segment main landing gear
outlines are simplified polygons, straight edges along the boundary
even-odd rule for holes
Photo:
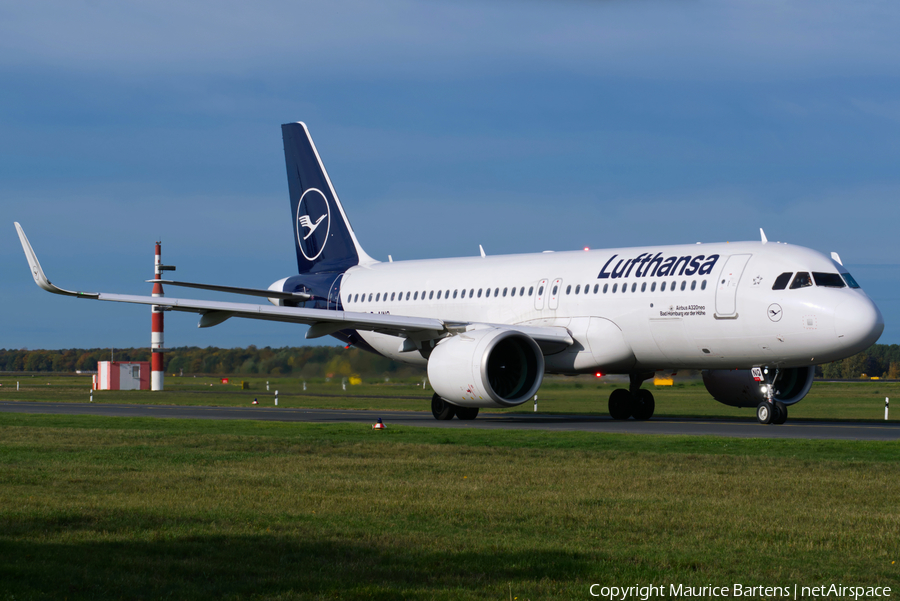
[[[451,404],[435,393],[432,398],[431,407],[433,415],[437,420],[451,420],[455,415],[458,419],[465,420],[472,420],[476,418],[479,411],[479,407],[463,407]]]
[[[762,424],[771,424],[780,425],[785,423],[788,416],[787,406],[782,402],[774,398],[774,386],[780,375],[780,370],[775,370],[775,375],[771,382],[768,381],[770,377],[768,368],[763,368],[765,383],[761,385],[767,398],[757,406],[756,414],[758,421]]]
[[[642,381],[653,377],[653,373],[648,374],[630,374],[630,384],[629,389],[616,389],[610,395],[608,404],[610,416],[617,420],[627,420],[630,416],[638,420],[647,420],[651,418],[655,409],[654,397],[650,391],[641,388]]]

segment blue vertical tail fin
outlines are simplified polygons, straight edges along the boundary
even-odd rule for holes
[[[375,262],[360,246],[325,169],[314,143],[305,124],[298,122],[282,125],[282,130],[295,243],[299,273],[342,272],[355,265]]]

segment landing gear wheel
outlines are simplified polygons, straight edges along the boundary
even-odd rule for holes
[[[758,405],[756,413],[758,421],[762,424],[771,424],[774,417],[775,409],[768,401],[764,401]]]
[[[456,406],[449,403],[442,398],[436,393],[432,397],[431,407],[433,415],[437,420],[451,420],[455,414]]]
[[[787,407],[783,402],[779,401],[774,402],[775,413],[771,423],[774,424],[780,425],[785,423],[788,416],[788,412]]]
[[[456,406],[455,411],[456,417],[461,420],[472,420],[476,418],[479,411],[479,407],[464,407]]]
[[[634,418],[641,421],[648,420],[652,417],[655,409],[655,400],[650,390],[640,389],[637,396],[631,399],[631,412]]]
[[[622,389],[615,389],[610,395],[608,405],[610,415],[613,419],[620,420],[627,420],[631,415],[631,396],[628,390]]]

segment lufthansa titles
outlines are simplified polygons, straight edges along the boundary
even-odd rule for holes
[[[644,253],[630,259],[620,259],[613,265],[618,255],[614,255],[606,262],[598,276],[599,279],[609,279],[625,278],[633,276],[638,278],[649,277],[683,276],[704,275],[710,274],[720,255],[675,256],[663,257],[661,252],[655,255]]]

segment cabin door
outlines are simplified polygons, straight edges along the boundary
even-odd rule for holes
[[[748,254],[731,255],[722,270],[718,280],[716,295],[716,303],[715,318],[736,318],[736,293],[741,276],[748,261],[752,255]]]

